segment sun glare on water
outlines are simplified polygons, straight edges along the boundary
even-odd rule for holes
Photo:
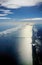
[[[22,39],[20,39],[19,50],[20,55],[22,62],[27,63],[29,65],[29,64],[32,65],[32,47],[31,42],[32,44],[32,37],[31,39],[32,35],[32,26],[28,25],[26,25],[20,32],[20,36],[18,36]]]

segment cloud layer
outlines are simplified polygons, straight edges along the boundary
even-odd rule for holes
[[[0,32],[0,35],[11,33],[16,31],[22,29],[22,26],[23,28],[26,24],[27,23],[22,24],[24,23],[18,23],[14,22],[14,24],[12,23],[13,24],[10,23],[12,25],[14,25],[14,27],[9,29],[7,29],[3,31]],[[8,24],[9,26],[9,22]]]
[[[18,8],[22,6],[34,6],[36,4],[40,2],[42,2],[42,0],[4,0],[5,2],[1,2],[2,5],[9,8]],[[0,0],[1,1],[1,0]],[[2,1],[3,1],[3,0]]]
[[[5,16],[9,15],[7,14],[11,14],[13,13],[9,10],[0,9],[0,13],[1,11],[0,16],[0,17]]]
[[[31,20],[29,21],[38,20],[42,20],[42,18],[28,18],[26,19],[21,19],[21,21],[28,21]]]
[[[15,19],[16,18],[20,19],[18,18],[29,18],[34,17],[32,18],[38,17],[42,17],[41,13],[42,15],[42,1],[40,0],[0,0],[0,5],[1,3],[0,8],[0,19],[3,19],[1,18],[6,19],[8,19],[5,17],[9,17],[9,19],[11,18]],[[41,2],[41,6],[39,6],[40,4],[39,3]],[[38,5],[37,7],[34,5]],[[29,7],[29,6],[33,6],[33,7]],[[26,7],[25,8],[25,6],[26,6]],[[35,6],[36,7],[34,7],[34,6]],[[21,7],[21,8],[20,9],[20,7]],[[15,8],[16,8],[16,9],[15,10]],[[28,17],[28,15],[29,15],[29,16]]]
[[[0,17],[0,19],[10,19],[12,18],[6,17]]]

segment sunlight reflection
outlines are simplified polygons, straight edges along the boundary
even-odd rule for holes
[[[28,65],[30,64],[31,65],[32,65],[32,47],[31,42],[32,44],[32,37],[31,39],[32,35],[32,26],[28,25],[26,25],[20,32],[20,37],[22,37],[20,41],[19,48],[20,58],[21,56],[22,62],[29,64]]]

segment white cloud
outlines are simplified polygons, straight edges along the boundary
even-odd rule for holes
[[[42,20],[42,18],[28,18],[26,19],[21,19],[21,21],[28,21],[31,20],[29,21],[34,20]]]
[[[10,19],[12,18],[4,17],[0,17],[0,19]]]
[[[0,32],[0,35],[11,33],[16,31],[20,29],[25,25],[27,24],[19,23],[20,24],[16,23],[15,22],[14,27],[15,25],[17,26],[9,29],[3,30],[5,31]],[[12,23],[12,25],[13,25],[13,24]]]
[[[3,9],[4,13],[8,14],[12,14],[13,13],[9,11],[11,10],[4,10]]]
[[[6,16],[8,14],[0,14],[0,16]]]
[[[33,18],[30,20],[42,20],[42,18]]]
[[[42,0],[6,0],[6,2],[4,3],[2,3],[2,5],[7,7],[10,8],[18,8],[22,6],[34,6],[36,3],[41,2],[42,2]]]
[[[15,28],[7,29],[7,30],[0,32],[0,34],[5,34],[13,32],[17,30],[19,28],[17,27]]]
[[[4,12],[2,13],[0,13],[0,16],[5,16],[9,14],[11,14],[13,13],[9,10],[0,9],[1,12]]]
[[[0,4],[8,1],[9,0],[0,0]]]

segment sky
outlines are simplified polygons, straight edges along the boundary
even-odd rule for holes
[[[42,19],[42,0],[0,0],[0,19],[10,19],[19,20],[23,19],[21,20],[30,19],[34,19],[39,20],[37,19]]]

